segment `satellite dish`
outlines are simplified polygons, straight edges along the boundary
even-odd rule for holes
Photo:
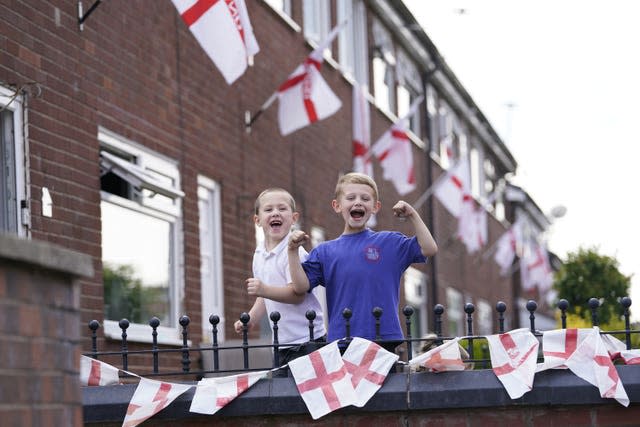
[[[550,213],[553,218],[560,218],[566,215],[567,209],[564,205],[557,205],[551,209]]]

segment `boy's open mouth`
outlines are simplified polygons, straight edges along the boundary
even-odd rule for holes
[[[280,228],[278,227],[282,226],[282,222],[283,221],[275,219],[277,220],[272,220],[269,224],[271,228]]]
[[[350,211],[350,216],[355,219],[359,219],[363,217],[365,214],[364,210],[360,209],[354,209]]]

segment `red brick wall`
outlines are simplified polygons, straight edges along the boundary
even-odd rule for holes
[[[41,270],[31,265],[19,264],[1,259],[0,264],[0,324],[0,365],[2,371],[0,378],[0,413],[2,426],[79,426],[83,424],[81,393],[78,380],[80,345],[78,298],[78,291],[67,275]]]

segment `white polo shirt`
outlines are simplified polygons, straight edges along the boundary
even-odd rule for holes
[[[309,341],[309,333],[308,320],[305,315],[308,310],[314,310],[316,314],[313,334],[315,339],[325,336],[324,318],[321,304],[313,293],[307,293],[303,302],[299,304],[290,304],[277,302],[266,298],[264,300],[268,317],[274,311],[278,311],[281,316],[278,322],[278,342],[284,344],[303,343]],[[256,248],[253,258],[253,276],[259,279],[265,284],[273,286],[285,286],[292,281],[288,263],[288,256],[287,252],[288,238],[284,238],[272,251],[266,251],[263,243]],[[308,254],[304,248],[300,246],[299,253],[301,263],[307,259]],[[269,325],[273,330],[273,323],[269,318]]]

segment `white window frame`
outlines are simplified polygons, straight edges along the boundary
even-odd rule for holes
[[[408,267],[404,274],[404,283],[405,301],[415,309],[418,316],[412,316],[412,323],[417,324],[420,334],[424,335],[428,329],[427,302],[428,302],[427,289],[427,275],[414,267]]]
[[[16,90],[0,86],[0,109],[11,112],[12,114],[13,138],[7,143],[12,144],[13,154],[12,158],[13,164],[13,170],[15,189],[15,207],[14,218],[16,226],[16,230],[4,230],[8,232],[16,232],[19,237],[27,238],[29,233],[30,219],[29,208],[27,202],[29,199],[29,190],[27,181],[28,163],[28,159],[23,128],[26,119],[24,109],[24,99],[22,95],[14,91]],[[4,167],[4,158],[0,163]],[[25,206],[21,206],[23,201]]]
[[[448,287],[446,290],[446,296],[447,304],[445,314],[448,327],[448,336],[463,336],[465,333],[465,322],[464,311],[463,294],[454,288]],[[455,325],[456,330],[452,332],[451,327]]]
[[[302,4],[303,8],[303,29],[305,38],[317,44],[321,43],[326,39],[330,29],[331,17],[329,0],[303,0]]]
[[[218,326],[218,341],[225,341],[224,292],[222,258],[222,241],[220,185],[216,182],[204,176],[199,175],[197,179],[198,187],[198,201],[200,220],[199,230],[200,240],[201,275],[201,297],[203,342],[212,343],[212,326],[209,321],[209,316],[213,314],[218,315],[220,319]],[[209,257],[210,270],[206,271],[203,267],[205,257]]]
[[[130,184],[135,185],[137,178],[141,188],[154,191],[174,199],[173,206],[159,205],[149,198],[142,195],[136,200],[121,197],[101,190],[101,200],[172,222],[171,257],[173,261],[170,276],[172,287],[170,294],[171,307],[170,312],[173,325],[168,326],[160,325],[157,329],[157,340],[159,344],[182,345],[181,328],[178,321],[183,307],[184,285],[184,262],[182,212],[182,198],[184,194],[180,189],[180,174],[177,162],[155,153],[136,143],[100,127],[98,131],[98,139],[102,148],[117,152],[125,156],[137,159],[128,168],[122,163],[117,164],[120,175],[123,179],[131,178]],[[147,324],[130,323],[127,333],[127,339],[133,342],[152,343],[151,327]],[[104,319],[104,336],[113,339],[121,339],[122,331],[119,326],[119,320]],[[165,189],[154,179],[151,170],[173,179],[172,190]],[[101,161],[101,167],[108,165]]]
[[[476,322],[477,326],[474,332],[477,335],[489,335],[493,333],[492,307],[490,303],[483,299],[479,299],[476,303]]]
[[[343,73],[361,85],[368,86],[368,45],[366,21],[366,9],[362,0],[337,0],[337,22],[340,23],[348,19],[348,24],[340,33],[338,37],[338,44],[339,48],[338,57],[338,62]]]

